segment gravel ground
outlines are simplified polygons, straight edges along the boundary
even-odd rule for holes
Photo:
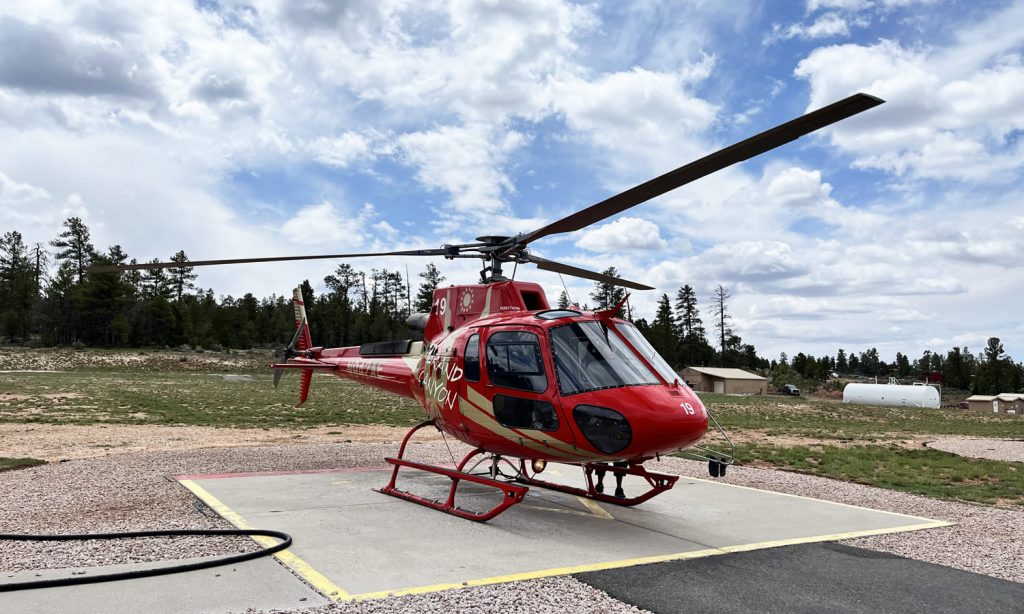
[[[394,454],[395,443],[342,443],[131,454],[53,464],[0,474],[0,533],[62,533],[118,531],[170,528],[228,528],[227,522],[203,513],[191,494],[169,477],[178,474],[310,469],[379,465],[386,454]],[[888,552],[1024,583],[1024,510],[952,503],[816,477],[754,468],[732,467],[726,482],[955,522],[958,526],[849,540],[850,545]],[[551,578],[354,604],[337,604],[301,612],[404,612],[469,611],[481,612],[586,610],[604,612],[634,612],[639,611],[571,578]],[[78,567],[243,551],[256,546],[245,538],[216,540],[150,540],[98,545],[53,546],[24,542],[7,545],[0,553],[0,573],[28,569]],[[706,464],[672,458],[653,465],[658,470],[705,478]],[[430,462],[451,462],[446,447],[435,443],[411,444],[410,457]],[[456,456],[468,448],[452,446]]]
[[[945,438],[935,441],[929,441],[925,446],[965,457],[1013,462],[1024,462],[1024,440],[1013,440],[986,438]],[[1024,431],[1024,424],[1021,429]]]
[[[545,614],[573,612],[618,613],[640,613],[646,611],[616,600],[604,592],[569,577],[559,577],[446,591],[422,595],[401,596],[383,600],[366,601],[353,604],[341,603],[301,610],[303,614],[351,613],[356,614],[381,614],[399,612],[425,612],[434,613],[469,612],[485,614],[507,614],[511,612],[525,612]],[[270,610],[271,614],[283,614],[298,611],[294,610]]]

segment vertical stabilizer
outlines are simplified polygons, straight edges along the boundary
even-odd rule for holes
[[[293,289],[293,303],[296,326],[295,350],[302,351],[312,347],[311,335],[303,297],[300,286]],[[303,369],[301,373],[299,400],[297,407],[303,405],[307,400],[311,384],[313,373],[312,369]]]

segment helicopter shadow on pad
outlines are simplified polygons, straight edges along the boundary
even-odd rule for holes
[[[282,530],[295,537],[284,564],[328,597],[335,600],[375,598],[695,558],[787,545],[845,539],[859,536],[940,527],[949,523],[684,477],[673,490],[631,509],[597,502],[558,492],[531,487],[524,502],[488,523],[470,522],[373,491],[388,482],[389,469],[211,477],[195,476],[181,482],[214,509],[233,523]],[[422,496],[444,500],[450,481],[440,476],[409,471],[400,476],[403,487]],[[467,487],[456,502],[461,506],[487,508],[494,489]],[[553,465],[544,476],[554,482],[573,484],[578,477],[572,468]]]

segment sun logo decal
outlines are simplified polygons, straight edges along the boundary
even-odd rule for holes
[[[463,311],[467,311],[471,307],[473,300],[473,295],[471,291],[466,289],[462,295],[461,300],[461,306]]]

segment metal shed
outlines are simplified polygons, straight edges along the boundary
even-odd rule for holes
[[[730,368],[688,367],[678,373],[688,385],[696,391],[743,395],[757,395],[766,394],[768,381],[766,378],[740,369]]]
[[[1024,414],[1024,394],[1008,393],[1003,393],[998,395],[974,395],[966,399],[970,409],[975,410],[996,413]]]

